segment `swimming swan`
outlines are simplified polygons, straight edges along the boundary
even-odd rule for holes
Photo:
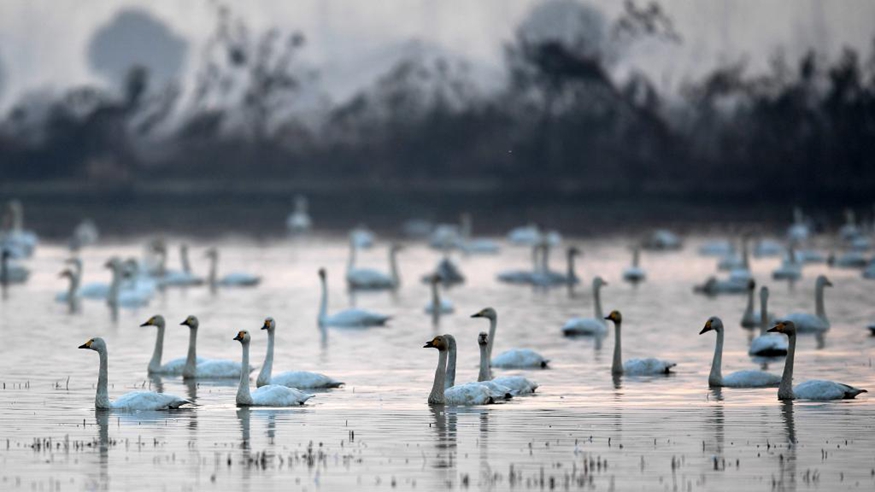
[[[717,335],[714,355],[708,381],[710,387],[756,388],[761,387],[777,387],[782,379],[778,375],[756,370],[746,370],[734,372],[723,378],[722,373],[722,358],[724,342],[724,327],[721,319],[717,317],[710,317],[699,334],[701,335],[710,331],[715,331]]]
[[[249,375],[245,373],[239,374],[240,380],[236,397],[236,405],[241,406],[276,407],[300,406],[315,395],[305,393],[296,389],[276,384],[271,384],[259,387],[254,392],[250,392],[249,385]],[[251,338],[248,331],[242,330],[232,339],[241,342],[242,352],[242,363],[238,366],[249,366],[249,346]]]
[[[507,368],[547,368],[549,360],[534,351],[530,349],[511,349],[502,353],[494,358],[491,357],[497,325],[497,312],[492,308],[485,308],[471,316],[473,318],[487,318],[490,322],[487,351],[491,362],[490,367]]]
[[[107,303],[114,311],[120,308],[137,308],[146,306],[150,303],[151,296],[147,291],[135,289],[122,289],[123,278],[125,274],[123,270],[123,265],[119,259],[113,257],[105,266],[112,270],[112,278],[107,296]]]
[[[623,279],[628,282],[636,284],[645,280],[646,278],[646,273],[644,269],[639,266],[640,258],[640,248],[636,245],[633,250],[633,254],[632,265],[623,270]]]
[[[10,250],[4,247],[2,251],[0,261],[0,282],[4,285],[26,282],[30,274],[30,270],[23,266],[16,264],[11,261],[12,256],[13,256]]]
[[[388,274],[369,268],[355,268],[355,261],[356,247],[351,241],[350,248],[350,258],[348,264],[346,278],[348,284],[351,289],[374,290],[397,289],[400,285],[400,278],[397,263],[397,253],[404,248],[396,244],[391,245],[389,249],[389,266],[390,270]]]
[[[152,356],[148,365],[147,370],[148,374],[181,376],[186,362],[185,357],[172,360],[162,365],[163,349],[165,330],[165,319],[160,315],[155,315],[140,325],[140,327],[155,326],[157,329],[156,341]],[[201,363],[206,359],[196,357],[196,363]]]
[[[824,288],[834,285],[823,274],[817,277],[815,285],[815,298],[816,310],[815,314],[805,313],[791,313],[779,319],[782,321],[792,321],[795,326],[796,333],[818,333],[827,331],[830,327],[830,323],[826,315],[824,305]]]
[[[72,311],[76,308],[76,304],[79,298],[78,290],[79,290],[80,277],[76,274],[75,270],[65,269],[59,275],[60,278],[69,278],[68,290],[60,292],[56,294],[55,299],[57,302],[66,303]]]
[[[844,384],[825,380],[810,380],[800,384],[793,388],[792,384],[796,343],[797,329],[793,321],[780,321],[768,332],[782,333],[787,335],[789,339],[789,350],[786,359],[783,373],[778,391],[778,400],[804,399],[809,400],[820,400],[853,399],[859,394],[868,391]]]
[[[267,350],[264,363],[255,383],[258,388],[269,385],[279,385],[288,387],[301,389],[324,388],[337,388],[344,384],[325,375],[318,373],[303,371],[286,371],[272,376],[272,367],[274,355],[274,351],[276,323],[272,317],[267,317],[261,329],[267,330],[268,336]]]
[[[436,348],[439,352],[439,356],[432,389],[427,401],[431,405],[457,405],[461,406],[490,404],[495,402],[486,386],[482,385],[468,385],[446,389],[447,363],[447,357],[449,349],[449,343],[445,337],[438,336],[424,344],[423,348]]]
[[[673,362],[665,361],[654,358],[638,359],[630,359],[623,364],[621,354],[621,327],[622,317],[619,311],[614,310],[605,319],[613,321],[615,326],[615,343],[613,355],[613,359],[611,371],[613,375],[645,375],[668,374],[671,368],[677,365]]]
[[[747,284],[748,301],[740,323],[743,328],[754,328],[760,324],[761,315],[761,311],[754,311],[754,295],[756,283],[753,279],[750,279]],[[774,316],[770,313],[766,313],[766,316],[769,323],[774,322]]]
[[[180,259],[182,267],[181,271],[176,270],[172,271],[165,271],[164,275],[159,280],[160,284],[164,286],[196,286],[204,284],[204,279],[195,275],[192,271],[188,253],[188,247],[185,243],[180,246]]]
[[[108,357],[106,345],[102,338],[92,338],[77,348],[81,349],[90,349],[98,352],[100,365],[95,403],[96,409],[111,409],[137,411],[163,410],[174,409],[193,402],[174,395],[147,391],[140,391],[130,392],[118,398],[115,402],[111,402],[108,395]]]
[[[433,274],[431,277],[431,302],[425,306],[425,313],[430,314],[450,314],[454,312],[454,306],[451,300],[441,298],[439,290],[440,280],[440,276]]]
[[[767,332],[768,328],[773,324],[772,315],[763,316],[763,313],[767,313],[769,290],[765,285],[760,290],[760,299],[761,303],[760,318],[760,334],[757,338],[753,339],[749,348],[749,355],[753,356],[768,357],[778,357],[787,355],[788,345],[787,339]]]
[[[248,366],[248,371],[243,372],[241,364],[230,360],[214,359],[198,359],[196,352],[197,336],[199,325],[199,319],[195,316],[189,315],[180,325],[189,327],[190,334],[188,352],[182,374],[184,379],[223,379],[239,377],[242,373],[247,376],[255,368]]]
[[[326,273],[325,268],[319,268],[319,274],[322,293],[318,317],[318,325],[326,326],[364,328],[376,326],[383,326],[388,322],[391,317],[383,314],[355,308],[343,310],[329,316],[327,313],[328,295]]]
[[[597,276],[593,280],[592,284],[594,307],[594,318],[572,318],[568,320],[562,328],[563,335],[568,336],[591,336],[604,335],[607,331],[607,324],[603,315],[600,295],[601,287],[609,285],[602,278]]]
[[[494,384],[509,388],[514,396],[528,395],[533,394],[538,387],[538,383],[521,376],[504,376],[493,379],[489,365],[488,348],[488,335],[484,332],[480,332],[478,336],[478,343],[480,350],[480,368],[478,376],[478,382],[485,382]]]
[[[455,381],[457,354],[457,346],[455,338],[449,334],[442,335],[446,340],[448,344],[448,352],[447,373],[445,381],[445,391],[461,392],[480,391],[476,389],[469,388],[469,386],[477,385],[481,385],[486,387],[494,401],[508,400],[512,398],[515,394],[511,388],[491,381],[473,382],[455,385]]]
[[[260,276],[242,272],[235,272],[227,274],[220,279],[217,276],[217,270],[219,255],[217,248],[209,248],[205,254],[210,260],[210,267],[208,280],[211,290],[215,291],[217,286],[226,287],[248,287],[257,286],[261,280]]]
[[[304,233],[310,230],[312,226],[312,221],[308,213],[308,202],[305,196],[300,195],[295,197],[294,204],[294,210],[288,217],[286,221],[287,230],[292,233]]]

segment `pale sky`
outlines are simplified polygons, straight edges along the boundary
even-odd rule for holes
[[[514,29],[534,5],[548,0],[252,0],[226,2],[257,31],[271,27],[302,30],[309,40],[307,55],[317,67],[326,63],[338,65],[365,57],[391,44],[415,38],[427,40],[486,67],[501,67],[503,43],[511,37]],[[780,46],[792,60],[812,45],[834,56],[843,45],[853,46],[869,54],[875,32],[875,2],[868,0],[707,0],[661,0],[661,4],[672,17],[685,42],[680,46],[643,46],[625,63],[643,67],[664,89],[684,79],[701,75],[722,59],[735,59],[747,54],[752,69],[760,69]],[[109,22],[121,8],[138,7],[150,11],[176,33],[190,41],[189,71],[215,21],[206,0],[1,0],[0,5],[0,58],[5,76],[0,104],[4,109],[22,92],[44,89],[61,89],[75,84],[104,82],[87,67],[86,48],[94,30]],[[622,7],[621,0],[595,0],[587,2],[600,8],[609,19],[614,19]]]

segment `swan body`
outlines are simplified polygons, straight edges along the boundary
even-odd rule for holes
[[[826,315],[824,305],[824,287],[832,287],[832,283],[824,276],[822,275],[817,278],[815,288],[815,298],[816,314],[804,313],[792,313],[784,316],[779,320],[793,322],[796,332],[801,333],[816,333],[828,331],[830,327],[830,323]]]
[[[778,376],[767,372],[753,370],[746,370],[734,372],[724,377],[722,373],[722,359],[724,340],[724,327],[721,319],[717,317],[711,317],[700,332],[700,335],[714,330],[717,335],[714,355],[708,381],[710,387],[729,387],[744,388],[767,387],[777,387],[782,379]]]
[[[89,219],[85,219],[74,228],[73,233],[69,242],[70,250],[77,251],[83,247],[95,244],[99,239],[99,232],[97,227],[93,220]]]
[[[449,314],[454,312],[454,305],[450,300],[442,298],[439,291],[440,278],[436,275],[432,275],[431,282],[431,302],[425,306],[425,313],[434,315],[437,314]]]
[[[434,228],[433,224],[429,221],[424,219],[411,219],[406,221],[402,225],[402,231],[404,235],[413,238],[427,238],[432,232]]]
[[[678,250],[682,248],[682,241],[677,235],[670,231],[665,229],[658,229],[651,234],[644,242],[643,245],[645,249],[656,250]]]
[[[822,263],[826,262],[828,258],[822,253],[818,251],[809,249],[802,249],[797,251],[797,254],[800,262],[809,264],[814,263]]]
[[[614,322],[615,332],[615,342],[611,372],[615,376],[624,374],[629,375],[648,375],[669,374],[671,368],[676,366],[676,363],[655,358],[633,359],[624,362],[622,361],[621,328],[622,317],[619,311],[614,310],[605,318]]]
[[[0,259],[0,282],[4,285],[8,284],[25,283],[29,277],[30,271],[26,267],[16,264],[11,261],[12,255],[11,250],[5,247],[2,250],[2,259]]]
[[[768,313],[768,305],[769,291],[768,287],[764,286],[760,288],[760,335],[752,340],[748,352],[750,356],[765,357],[781,357],[786,355],[788,350],[788,341],[783,337],[768,333],[768,329],[774,322],[774,316],[768,314],[764,317],[762,313]]]
[[[862,251],[850,251],[838,256],[830,255],[827,262],[831,267],[840,268],[850,268],[848,269],[864,268],[868,265],[869,260]]]
[[[760,325],[762,316],[762,308],[759,312],[754,310],[754,294],[756,283],[752,279],[748,283],[748,300],[746,308],[742,316],[740,324],[745,328],[753,328]],[[766,313],[766,318],[768,323],[774,322],[774,315],[770,313]]]
[[[864,271],[863,269],[862,275],[864,278],[869,279],[875,279],[875,259],[873,259],[868,265]]]
[[[793,321],[780,321],[768,332],[782,333],[788,336],[789,342],[789,348],[778,392],[778,400],[804,399],[809,400],[826,400],[851,399],[868,390],[853,387],[846,384],[823,380],[815,380],[807,381],[796,386],[792,387],[797,333],[797,329]]]
[[[174,395],[145,391],[137,391],[128,393],[120,397],[114,402],[110,401],[108,394],[108,355],[105,342],[102,338],[93,338],[77,348],[97,351],[99,355],[100,366],[95,403],[96,409],[109,409],[133,411],[148,411],[176,409],[192,402]]]
[[[640,251],[638,247],[635,247],[633,251],[633,258],[631,266],[623,270],[623,279],[628,282],[635,284],[644,281],[646,278],[646,273],[644,269],[640,267],[639,263],[640,261]]]
[[[123,277],[123,265],[117,258],[113,258],[105,265],[112,270],[112,278],[106,300],[108,305],[114,310],[121,308],[127,308],[134,309],[148,305],[151,299],[151,295],[148,291],[139,289],[122,289]]]
[[[357,328],[365,328],[377,326],[383,326],[390,320],[391,316],[356,308],[343,310],[331,315],[327,315],[327,307],[328,297],[326,273],[324,269],[320,269],[319,274],[321,281],[322,294],[318,318],[318,322],[320,326],[327,326]]]
[[[216,287],[253,287],[259,285],[261,280],[260,276],[255,275],[243,272],[236,272],[227,274],[218,279],[217,271],[219,256],[217,248],[211,248],[206,252],[206,256],[210,259],[210,267],[208,280],[211,290],[215,291]]]
[[[776,280],[798,280],[802,275],[802,268],[800,262],[799,254],[791,248],[787,253],[782,261],[782,264],[772,272],[772,278]]]
[[[545,358],[536,352],[530,349],[513,349],[506,351],[494,358],[491,357],[497,326],[497,312],[492,308],[485,308],[471,316],[473,318],[485,318],[489,320],[490,326],[488,337],[487,352],[491,367],[510,368],[547,368],[549,360]]]
[[[204,284],[204,279],[197,276],[192,272],[188,254],[188,247],[185,243],[180,246],[180,256],[183,269],[180,271],[166,271],[164,275],[159,279],[159,283],[163,286],[195,286]]]
[[[864,236],[860,236],[855,238],[850,241],[850,247],[852,250],[861,252],[864,251],[868,251],[872,247],[872,243],[871,238]]]
[[[314,396],[296,389],[274,384],[270,384],[259,387],[254,392],[250,392],[248,373],[238,373],[240,380],[236,397],[236,404],[240,406],[279,407],[300,406]],[[251,338],[248,331],[242,330],[233,339],[240,342],[242,347],[242,363],[238,364],[240,367],[249,366],[249,346]]]
[[[520,246],[532,246],[543,243],[545,241],[551,246],[557,246],[561,243],[562,239],[561,235],[555,231],[549,231],[543,234],[539,227],[531,223],[530,225],[518,227],[510,231],[507,236],[507,240],[512,244]]]
[[[459,247],[462,243],[462,235],[458,225],[454,224],[438,224],[430,234],[429,244],[432,248],[440,250],[447,250]]]
[[[351,289],[376,290],[397,289],[400,285],[400,279],[398,271],[396,255],[402,248],[397,245],[392,245],[389,250],[389,261],[390,271],[388,274],[374,269],[354,267],[356,247],[351,242],[350,257],[346,274],[346,280]]]
[[[568,336],[595,336],[604,335],[607,331],[607,324],[603,316],[600,295],[601,287],[608,285],[602,278],[597,276],[593,280],[592,284],[594,305],[594,318],[572,318],[568,320],[562,328],[563,335]]]
[[[549,270],[549,253],[550,249],[549,244],[545,242],[541,247],[542,257],[540,270],[535,272],[531,279],[531,283],[537,286],[548,287],[560,285],[575,285],[580,282],[575,270],[575,257],[580,255],[580,250],[575,247],[568,248],[566,254],[566,273],[557,272]]]
[[[532,246],[532,268],[529,270],[510,270],[502,272],[497,275],[498,280],[505,283],[516,284],[520,284],[533,283],[540,268],[540,259],[539,257],[542,246],[541,244],[536,244]]]
[[[424,275],[422,278],[423,283],[430,283],[433,275],[437,275],[440,279],[440,282],[447,286],[457,285],[465,282],[465,278],[457,265],[445,256],[438,264],[434,272],[431,274]]]
[[[304,371],[290,371],[272,375],[272,367],[274,355],[274,350],[276,323],[273,318],[269,317],[265,319],[262,330],[268,330],[268,344],[264,363],[256,381],[257,388],[269,385],[277,385],[301,389],[326,388],[336,388],[344,384],[323,374]]]
[[[196,354],[197,334],[199,326],[199,320],[194,316],[189,316],[180,324],[189,327],[189,346],[185,364],[182,371],[182,375],[184,379],[227,379],[240,377],[242,374],[247,376],[254,368],[247,365],[247,371],[243,371],[243,366],[239,363],[231,360],[215,359],[199,359]]]
[[[709,277],[705,283],[694,287],[694,292],[711,296],[723,294],[740,294],[745,292],[747,288],[747,281],[741,281],[717,279],[716,277]]]
[[[471,254],[495,254],[499,252],[500,248],[498,243],[489,239],[472,237],[472,219],[470,214],[466,212],[461,214],[459,231],[460,235],[458,246],[464,253]]]
[[[734,253],[734,248],[731,242],[726,240],[715,240],[702,244],[698,250],[700,255],[705,256],[714,256],[725,257]]]
[[[309,231],[312,226],[312,221],[308,213],[308,203],[306,197],[302,196],[297,196],[295,199],[293,212],[289,215],[286,221],[286,226],[290,233],[303,233]]]
[[[794,218],[794,222],[789,227],[787,231],[787,239],[791,242],[804,242],[810,237],[810,228],[800,208],[796,207],[793,212]]]
[[[443,335],[448,345],[448,360],[446,369],[445,392],[459,392],[460,395],[478,395],[481,391],[474,386],[482,386],[486,388],[490,397],[494,401],[498,401],[511,399],[514,395],[510,388],[491,381],[481,381],[455,385],[457,353],[457,346],[455,338],[450,334]],[[485,355],[485,340],[481,349],[481,375],[482,373],[484,364],[488,366]],[[451,395],[450,399],[459,399]],[[465,396],[461,398],[467,398],[470,396]]]
[[[537,383],[521,376],[505,376],[497,378],[492,377],[488,352],[488,334],[482,331],[478,336],[478,343],[480,350],[480,368],[478,376],[478,382],[489,385],[493,395],[502,391],[506,391],[512,396],[520,396],[533,394],[538,387]]]
[[[430,405],[442,405],[465,406],[489,404],[494,403],[495,399],[491,396],[489,388],[485,385],[473,383],[446,388],[447,372],[447,360],[449,349],[449,341],[443,336],[439,336],[425,343],[424,348],[436,348],[439,352],[438,360],[432,390],[427,400]]]
[[[492,382],[511,389],[512,395],[519,396],[533,394],[538,387],[537,383],[521,376],[505,376],[503,377],[494,378],[490,381]]]
[[[26,258],[31,256],[39,242],[37,235],[33,232],[23,228],[24,223],[23,206],[21,202],[17,200],[11,200],[7,205],[7,212],[9,229],[0,231],[0,248],[8,252],[12,258]]]

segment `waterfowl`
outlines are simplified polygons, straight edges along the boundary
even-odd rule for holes
[[[752,279],[747,282],[747,294],[748,298],[747,305],[741,319],[740,325],[745,328],[753,328],[760,325],[761,317],[761,311],[754,311],[754,295],[756,284],[756,282]],[[766,313],[766,318],[770,324],[774,319],[774,316],[770,313]]]
[[[361,249],[367,249],[373,246],[375,234],[367,228],[367,226],[363,224],[359,224],[349,232],[350,239],[356,248]]]
[[[701,335],[710,331],[715,331],[717,335],[714,355],[708,381],[710,387],[725,387],[746,388],[769,387],[777,387],[781,380],[779,376],[762,371],[754,370],[746,370],[734,372],[723,378],[722,373],[722,357],[724,341],[724,329],[722,321],[719,317],[710,317],[699,334]]]
[[[67,303],[71,310],[75,310],[79,298],[78,291],[80,282],[79,277],[74,270],[68,269],[64,269],[58,276],[62,278],[67,278],[69,282],[67,290],[56,294],[55,298],[56,302]]]
[[[765,315],[763,313],[768,313],[767,308],[768,304],[769,292],[768,287],[764,286],[760,290],[760,300],[761,304],[760,315],[760,335],[751,342],[749,349],[749,355],[763,357],[779,357],[787,355],[788,344],[785,338],[767,333],[768,328],[773,324],[773,317],[770,313]]]
[[[430,281],[431,289],[431,302],[425,306],[425,313],[430,314],[449,314],[454,312],[454,306],[451,300],[445,299],[440,296],[439,288],[441,281],[438,275],[433,274]]]
[[[107,303],[114,311],[120,308],[127,308],[134,309],[146,306],[150,303],[151,296],[142,290],[132,289],[122,289],[125,274],[122,263],[117,258],[113,258],[104,266],[112,270],[112,278],[107,295]]]
[[[497,312],[492,308],[487,307],[476,313],[471,316],[473,318],[487,318],[490,322],[487,351],[490,359],[490,367],[507,368],[547,368],[549,360],[545,358],[536,352],[530,349],[511,349],[500,354],[494,358],[491,357],[497,325]]]
[[[288,217],[286,221],[286,225],[289,232],[294,233],[304,233],[310,230],[312,226],[312,221],[308,213],[308,203],[307,198],[301,195],[295,196],[294,205],[294,210]]]
[[[837,268],[846,268],[851,269],[864,268],[868,265],[869,260],[862,251],[848,251],[837,256],[835,253],[831,253],[827,259],[827,263],[830,267]]]
[[[600,277],[598,276],[593,279],[592,286],[594,309],[594,318],[572,318],[568,320],[562,328],[563,335],[568,336],[597,336],[604,335],[607,331],[607,324],[603,315],[600,295],[601,287],[609,285]]]
[[[383,314],[355,308],[340,311],[329,316],[327,313],[328,296],[326,272],[324,268],[319,268],[319,274],[322,292],[318,317],[318,322],[320,326],[348,327],[357,328],[364,328],[385,325],[391,317]]]
[[[549,231],[545,233],[535,224],[529,224],[529,225],[518,227],[511,230],[507,235],[507,240],[512,244],[522,246],[530,246],[538,244],[542,244],[545,240],[551,246],[557,246],[561,243],[562,237],[557,231]]]
[[[461,214],[460,221],[460,239],[459,248],[464,252],[470,254],[495,254],[499,252],[500,248],[498,244],[494,241],[489,239],[472,237],[472,219],[470,213],[465,212]]]
[[[792,242],[803,242],[807,240],[810,234],[810,227],[803,214],[801,208],[795,207],[793,211],[794,220],[787,232],[787,238]]]
[[[782,264],[772,272],[772,278],[776,280],[798,280],[802,275],[802,268],[799,255],[795,250],[793,246],[790,246],[782,261]]]
[[[195,286],[204,284],[204,279],[195,275],[192,271],[188,253],[188,246],[185,244],[180,244],[180,258],[182,269],[181,271],[176,270],[172,271],[165,271],[164,275],[159,279],[161,286]]]
[[[747,288],[747,281],[741,281],[718,279],[712,276],[708,278],[704,284],[694,286],[694,293],[701,293],[709,296],[713,296],[721,294],[740,294],[745,292]]]
[[[636,284],[645,280],[646,278],[646,273],[644,269],[639,266],[640,256],[640,248],[636,245],[633,249],[632,265],[623,270],[623,279],[628,282]]]
[[[68,245],[71,251],[78,251],[82,248],[97,243],[99,236],[99,232],[97,227],[93,220],[89,219],[84,219],[75,227],[68,243]]]
[[[197,316],[189,315],[180,325],[188,327],[190,332],[189,341],[188,352],[184,366],[182,370],[182,375],[184,379],[224,379],[240,377],[242,373],[247,379],[249,374],[254,369],[247,364],[247,371],[242,371],[243,366],[240,363],[229,360],[215,359],[198,359],[196,350],[199,322]],[[248,353],[246,358],[248,362]]]
[[[140,391],[130,392],[120,397],[114,402],[110,401],[108,394],[108,355],[105,341],[101,338],[92,338],[77,348],[82,349],[89,349],[98,352],[100,365],[95,402],[96,409],[109,409],[135,411],[148,411],[176,409],[184,405],[193,403],[191,401],[174,395],[147,391]]]
[[[730,241],[726,240],[716,240],[708,242],[701,245],[698,250],[699,254],[703,256],[712,256],[725,257],[734,253],[734,247]]]
[[[778,400],[792,400],[796,399],[815,400],[851,399],[868,390],[856,388],[846,384],[825,380],[810,380],[793,387],[793,376],[796,342],[797,327],[793,321],[780,321],[768,331],[787,335],[789,340],[789,350],[785,362],[783,373],[778,391]]]
[[[397,289],[400,285],[400,278],[396,259],[397,253],[403,249],[401,245],[394,244],[390,246],[388,255],[389,265],[389,274],[384,273],[374,269],[366,268],[354,268],[356,247],[351,241],[350,246],[350,257],[346,274],[346,278],[348,285],[351,289],[374,290]]]
[[[209,278],[208,279],[211,290],[215,290],[217,286],[226,287],[248,287],[257,286],[261,280],[260,276],[242,272],[236,272],[228,274],[219,279],[217,275],[217,269],[219,258],[219,254],[217,248],[209,248],[205,254],[210,260]]]
[[[163,350],[165,330],[165,318],[161,315],[154,315],[139,326],[144,327],[153,326],[157,328],[155,347],[147,369],[148,374],[163,375],[171,375],[175,376],[182,375],[187,360],[185,357],[172,360],[162,365]],[[205,359],[196,356],[196,364],[203,362]]]
[[[439,277],[442,284],[448,287],[455,285],[465,283],[465,278],[459,268],[449,257],[445,255],[438,264],[433,273],[423,275],[422,282],[427,284],[431,282],[431,277],[436,274]]]
[[[767,239],[761,239],[754,245],[753,255],[758,258],[779,256],[784,251],[784,247],[780,242]]]
[[[862,276],[867,279],[875,279],[875,257],[869,263],[867,267],[862,271]]]
[[[548,243],[544,242],[541,246],[542,257],[540,269],[533,274],[531,278],[532,285],[548,287],[559,285],[575,285],[580,282],[575,270],[575,257],[581,254],[579,249],[575,247],[569,247],[566,252],[566,274],[549,270],[549,255],[550,247]]]
[[[509,400],[515,395],[511,388],[491,381],[473,382],[456,385],[455,380],[457,353],[457,344],[455,338],[449,334],[443,335],[448,345],[448,358],[445,383],[445,392],[456,392],[467,393],[478,390],[468,386],[479,385],[486,387],[489,392],[490,397],[495,401]]]
[[[748,241],[746,236],[741,239],[742,244],[741,263],[734,268],[730,269],[729,280],[731,281],[743,283],[753,279],[752,273],[750,267]]]
[[[651,250],[678,250],[682,248],[682,241],[676,234],[666,229],[659,229],[652,232],[643,242],[643,248]]]
[[[6,220],[3,222],[9,224],[9,229],[0,230],[0,249],[7,250],[12,258],[24,258],[31,257],[38,243],[38,237],[34,232],[24,229],[24,211],[22,203],[17,200],[12,200],[7,203]]]
[[[256,386],[260,388],[269,385],[278,385],[300,389],[335,388],[340,387],[343,383],[320,373],[301,371],[286,371],[272,376],[272,367],[274,356],[274,351],[276,323],[272,317],[266,317],[261,330],[267,330],[268,338],[267,350],[264,363],[256,381]]]
[[[532,268],[529,270],[510,270],[502,272],[497,275],[498,280],[505,283],[518,284],[532,283],[533,279],[538,273],[540,269],[540,250],[543,246],[540,244],[536,244],[532,246]]]
[[[845,223],[839,230],[839,236],[841,240],[849,242],[861,236],[862,233],[856,222],[855,214],[852,209],[845,209]]]
[[[21,283],[26,282],[30,274],[30,270],[25,267],[12,262],[11,259],[13,255],[10,250],[5,248],[2,251],[0,261],[0,284],[5,285]]]
[[[481,405],[495,403],[486,385],[468,385],[446,389],[447,361],[449,347],[449,343],[444,336],[438,336],[425,343],[424,348],[434,348],[438,350],[439,355],[432,389],[427,400],[430,405]]]
[[[613,359],[611,371],[613,375],[645,375],[668,374],[671,368],[676,366],[676,363],[653,358],[637,359],[632,359],[623,363],[621,353],[622,349],[621,344],[621,329],[622,317],[620,311],[614,310],[605,319],[613,321],[615,328],[615,343],[613,355]]]
[[[824,288],[834,285],[823,275],[817,277],[815,284],[815,303],[816,309],[815,314],[805,313],[792,313],[780,318],[780,321],[789,321],[793,322],[796,332],[801,333],[815,333],[827,331],[830,327],[830,323],[826,316],[824,304]]]
[[[480,367],[478,375],[478,382],[484,382],[505,387],[510,388],[512,395],[518,396],[533,394],[538,387],[537,383],[521,376],[504,376],[493,379],[489,365],[488,344],[488,335],[484,332],[480,332],[478,336],[478,343],[480,351]]]
[[[249,388],[249,377],[247,373],[239,373],[240,380],[236,397],[236,406],[278,407],[300,406],[315,395],[305,393],[297,389],[275,384],[270,384],[259,387],[252,393]],[[232,339],[241,342],[242,352],[242,362],[239,367],[249,366],[249,346],[251,338],[248,331],[242,330]]]

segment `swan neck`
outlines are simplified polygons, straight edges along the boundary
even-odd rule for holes
[[[215,291],[217,283],[217,268],[218,258],[217,254],[210,255],[210,257],[209,283],[211,290]]]
[[[549,272],[549,248],[546,244],[542,248],[542,253],[541,268],[542,272]]]
[[[191,273],[191,267],[190,263],[187,249],[181,249],[181,261],[184,273]]]
[[[761,295],[760,304],[760,334],[764,336],[769,328],[768,325],[768,295]]]
[[[569,282],[576,278],[574,254],[567,254],[567,274]]]
[[[400,285],[400,276],[397,264],[397,253],[393,247],[389,254],[390,270],[393,289],[397,289]]]
[[[236,401],[237,405],[252,405],[253,402],[251,396],[249,388],[249,373],[245,369],[241,371],[240,380],[236,397]],[[242,368],[246,368],[249,367],[249,343],[241,343],[242,351]]]
[[[748,243],[746,239],[742,239],[742,260],[744,269],[749,270],[750,268]]]
[[[487,347],[485,344],[479,346],[480,354],[480,364],[478,378],[478,382],[489,381],[492,379],[490,372],[488,355],[487,352]]]
[[[816,313],[817,317],[824,321],[828,321],[827,320],[824,303],[824,286],[821,284],[819,284],[816,289],[815,297],[816,305]]]
[[[753,316],[754,308],[754,289],[749,289],[748,292],[747,307],[746,305],[744,316],[745,318]]]
[[[722,374],[722,357],[724,342],[724,334],[722,330],[716,330],[717,334],[715,349],[708,381],[709,381],[709,386],[716,387],[722,386],[723,381]]]
[[[623,373],[623,369],[621,353],[622,352],[621,341],[621,322],[615,322],[615,342],[613,356],[612,366],[611,373],[617,375]]]
[[[602,307],[600,294],[601,286],[599,286],[593,289],[593,293],[595,314],[596,319],[602,320],[602,323],[605,323],[604,318]]]
[[[272,365],[274,357],[274,353],[275,335],[274,330],[268,330],[268,334],[267,349],[265,359],[256,381],[256,386],[259,387],[270,384],[272,373]]]
[[[95,403],[96,408],[101,409],[111,409],[111,404],[108,395],[108,354],[106,349],[104,348],[98,350],[100,364]]]
[[[111,306],[115,306],[118,304],[118,300],[121,278],[120,266],[116,265],[113,265],[111,271],[112,269],[112,277],[109,290],[107,301]]]
[[[439,351],[439,356],[432,389],[428,399],[428,403],[433,404],[445,404],[445,379],[446,375],[447,351]]]
[[[324,319],[327,315],[328,292],[327,289],[327,281],[324,277],[320,279],[321,287],[321,297],[318,317],[318,321],[320,325],[324,322]]]
[[[787,355],[785,359],[785,363],[781,381],[778,392],[778,398],[781,400],[790,400],[794,399],[793,388],[793,374],[795,354],[796,344],[796,336],[789,336],[789,346]]]
[[[636,248],[633,253],[633,257],[632,266],[636,268],[639,267],[640,255],[640,251]]]
[[[183,371],[183,378],[192,378],[196,377],[196,360],[197,328],[190,328],[190,333],[188,350],[186,362]]]
[[[163,353],[163,346],[165,331],[165,327],[159,326],[157,330],[155,345],[152,356],[148,366],[148,372],[151,373],[159,372],[160,370]]]
[[[448,389],[454,386],[455,382],[456,369],[457,353],[457,348],[455,342],[450,342],[448,350],[449,353],[448,358],[445,381],[444,387]]]
[[[492,354],[497,326],[497,315],[490,318],[490,322],[489,337],[487,345],[487,354],[489,362],[491,367]]]
[[[350,240],[350,249],[347,266],[347,273],[351,272],[354,268],[356,259],[356,252],[357,248],[354,242]]]
[[[437,282],[432,282],[431,288],[432,300],[431,298],[433,314],[440,312],[440,297],[439,290]]]

